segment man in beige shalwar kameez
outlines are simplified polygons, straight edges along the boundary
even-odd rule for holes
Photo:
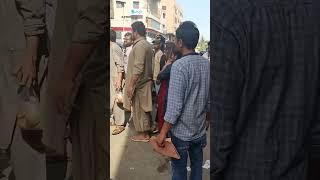
[[[46,145],[57,153],[63,155],[65,152],[65,144],[66,126],[68,122],[71,128],[72,150],[72,175],[74,180],[105,180],[108,176],[109,178],[107,164],[109,158],[108,153],[109,145],[107,136],[108,130],[106,123],[105,115],[110,113],[106,111],[107,103],[107,81],[108,79],[106,54],[107,52],[107,35],[106,31],[107,21],[107,0],[58,0],[55,21],[53,36],[51,44],[49,63],[49,69],[47,82],[46,103],[43,114],[46,120],[44,126],[44,136],[43,141]],[[73,106],[69,107],[71,102]]]
[[[133,141],[142,142],[148,142],[150,138],[149,133],[151,129],[151,123],[152,101],[152,89],[153,67],[153,53],[151,44],[147,42],[145,37],[146,31],[144,24],[138,21],[131,25],[132,29],[132,34],[134,42],[133,47],[129,56],[128,66],[126,79],[124,105],[124,109],[130,110],[130,106],[132,105],[133,112],[132,113],[132,118],[134,125],[135,129],[138,133],[138,135],[131,138]]]

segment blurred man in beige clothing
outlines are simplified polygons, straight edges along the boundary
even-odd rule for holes
[[[110,103],[111,115],[112,124],[116,124],[116,127],[112,134],[115,135],[121,133],[124,129],[123,125],[125,117],[124,116],[124,112],[119,106],[119,104],[117,98],[117,94],[122,92],[122,83],[124,75],[124,56],[122,50],[118,44],[116,42],[116,33],[114,30],[110,30],[110,75],[111,79],[110,86],[110,99],[111,99]]]
[[[123,54],[124,74],[124,79],[125,79],[127,72],[127,68],[128,64],[129,56],[131,52],[133,44],[132,33],[128,32],[129,33],[126,33],[123,40],[124,40],[123,46],[124,46],[123,50]],[[117,125],[117,127],[113,132],[112,134],[115,135],[119,134],[124,131],[126,127],[132,116],[131,117],[131,112],[128,110],[124,109],[124,120],[121,125]],[[125,83],[124,84],[125,86]]]
[[[129,32],[125,34],[124,39],[124,50],[123,48],[124,56],[124,63],[125,75],[127,72],[127,67],[128,63],[129,55],[132,49],[133,43],[132,34]]]
[[[153,43],[154,53],[155,53],[154,60],[154,64],[153,79],[155,86],[156,92],[158,95],[158,90],[159,92],[160,85],[156,83],[158,75],[160,71],[160,62],[161,58],[163,55],[164,46],[165,40],[161,35],[157,35],[155,39],[154,39],[152,43]]]

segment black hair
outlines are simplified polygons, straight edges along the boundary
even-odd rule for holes
[[[177,48],[175,44],[176,43],[171,42],[167,42],[165,45],[165,50],[168,51],[168,57],[166,58],[172,57],[170,56],[174,55],[178,58],[175,59],[180,59],[182,55],[181,53]]]
[[[116,42],[116,32],[114,30],[110,29],[110,41],[115,42]]]
[[[126,36],[131,36],[132,38],[132,33],[128,32],[123,36],[128,37]]]
[[[165,47],[165,38],[162,36],[160,36],[161,41],[160,42],[160,50],[163,51],[164,51]]]
[[[165,44],[163,42],[160,46],[160,50],[163,52],[165,48]]]
[[[144,23],[140,21],[137,21],[135,22],[131,25],[133,32],[137,32],[140,36],[145,36],[146,34],[146,29]]]
[[[177,28],[176,33],[176,39],[178,40],[182,40],[183,45],[187,48],[190,49],[195,49],[198,43],[199,37],[200,34],[198,29],[194,23],[190,21],[185,21]]]

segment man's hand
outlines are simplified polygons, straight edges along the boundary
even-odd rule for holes
[[[129,81],[127,91],[126,93],[129,99],[132,99],[134,92],[136,87],[135,87],[137,82],[139,78],[139,75],[133,75],[133,76]]]
[[[13,73],[17,80],[19,84],[19,85],[26,86],[29,88],[34,84],[36,77],[36,67],[35,62],[31,59],[34,57],[30,56],[32,55],[26,54],[23,59],[22,62],[17,65]]]
[[[69,111],[70,105],[71,96],[73,95],[74,86],[77,85],[74,81],[80,73],[81,69],[88,59],[88,55],[89,55],[96,45],[97,44],[91,43],[77,43],[73,42],[68,50],[66,60],[64,65],[64,69],[62,75],[57,84],[55,95],[55,104],[57,109],[60,114],[68,115]]]
[[[134,91],[134,87],[132,85],[128,85],[127,90],[127,92],[126,92],[129,99],[132,99]]]
[[[59,84],[58,88],[57,86],[55,101],[56,101],[56,106],[58,113],[65,115],[69,112],[70,101],[69,101],[72,94],[73,86],[74,88],[74,83],[71,78],[67,77],[62,77],[64,78],[60,78],[60,82],[56,84]]]
[[[122,86],[123,76],[123,72],[119,73],[118,72],[118,76],[116,81],[114,85],[116,89],[116,91],[118,91],[122,90]]]
[[[165,140],[170,129],[171,129],[172,126],[173,125],[165,121],[163,125],[159,135],[157,136],[156,141],[158,145],[158,146],[163,147],[164,147]]]
[[[115,84],[116,91],[120,91],[122,88],[122,84],[121,80],[117,80]]]
[[[164,147],[166,136],[166,134],[162,133],[160,133],[156,138],[156,142],[159,147]]]
[[[13,74],[17,79],[18,83],[23,86],[27,86],[29,88],[33,85],[34,85],[36,78],[37,75],[36,70],[36,65],[38,45],[38,37],[36,36],[30,36],[32,37],[27,37],[27,41],[26,39],[27,45],[23,58],[20,62],[15,68]]]

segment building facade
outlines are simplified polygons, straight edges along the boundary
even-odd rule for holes
[[[126,32],[131,32],[131,24],[136,21],[141,21],[145,24],[147,31],[147,39],[150,43],[154,37],[158,34],[162,34],[165,30],[163,24],[165,21],[161,16],[162,10],[161,12],[161,7],[160,0],[110,0],[114,2],[113,3],[113,18],[111,18],[111,28],[116,31],[117,35],[117,42],[122,42],[123,37]]]
[[[165,30],[164,34],[175,34],[175,32],[178,27],[182,21],[183,17],[183,12],[181,7],[177,4],[176,0],[161,0],[161,9],[162,15],[161,13],[162,18],[165,23]]]

